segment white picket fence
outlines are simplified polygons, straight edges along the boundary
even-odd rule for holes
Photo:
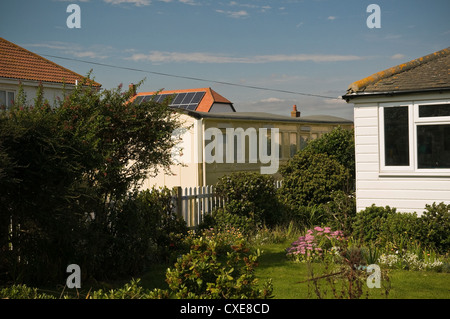
[[[224,207],[225,200],[216,194],[214,190],[214,186],[205,186],[203,187],[195,187],[183,188],[179,187],[175,188],[175,194],[174,199],[176,208],[178,215],[182,216],[189,228],[198,226],[203,220],[205,215],[209,214],[216,208]]]
[[[214,186],[205,186],[201,187],[191,187],[187,188],[175,187],[173,200],[176,208],[177,214],[183,218],[189,228],[195,228],[203,221],[204,217],[212,212],[215,208],[219,208],[225,206],[225,199],[217,195],[215,192]],[[281,181],[276,181],[275,186],[277,188],[281,187]]]

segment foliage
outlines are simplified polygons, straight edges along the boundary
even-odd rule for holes
[[[95,258],[103,258],[102,270],[110,276],[127,276],[142,273],[149,264],[156,262],[165,262],[173,259],[181,248],[180,239],[188,232],[184,220],[176,215],[172,201],[172,193],[168,188],[154,189],[131,193],[127,198],[114,204],[108,217],[110,225],[109,232],[103,235],[108,244],[107,250],[95,251]],[[86,251],[91,254],[101,246],[86,247]]]
[[[356,214],[353,224],[353,236],[356,238],[361,240],[366,243],[371,242],[376,242],[378,238],[382,231],[384,223],[385,223],[388,216],[396,213],[396,209],[388,206],[384,207],[380,207],[375,205],[373,205],[361,211]]]
[[[434,203],[431,205],[426,205],[426,210],[420,217],[421,224],[420,237],[423,244],[436,249],[441,253],[450,252],[450,204],[439,203],[439,204]]]
[[[38,92],[33,105],[22,104],[25,99],[19,98],[11,109],[0,114],[0,218],[2,225],[0,232],[2,255],[0,269],[8,274],[8,279],[18,282],[41,283],[49,281],[60,281],[65,275],[65,267],[73,262],[89,266],[83,268],[89,275],[98,275],[107,261],[107,253],[111,243],[111,204],[123,201],[129,191],[137,188],[144,177],[171,163],[171,148],[176,142],[171,133],[180,125],[173,111],[167,104],[150,102],[137,105],[127,102],[131,96],[132,91],[122,92],[120,85],[117,89],[101,91],[87,84],[92,82],[86,79],[54,107],[42,99],[42,87]],[[12,233],[4,225],[11,225]]]
[[[337,127],[330,132],[324,134],[319,138],[309,141],[304,150],[319,153],[326,154],[333,157],[341,164],[348,169],[352,178],[355,178],[355,153],[354,130],[348,130],[341,127]]]
[[[253,232],[265,225],[273,226],[279,221],[281,214],[281,209],[278,203],[276,193],[275,182],[272,176],[249,172],[239,172],[221,177],[216,185],[216,193],[227,201],[224,207],[218,209],[212,213],[212,219],[206,220],[204,227],[212,227],[219,228],[226,227],[230,225],[240,229],[246,233]]]
[[[249,249],[246,245],[246,241],[241,237],[237,236],[231,244],[221,235],[214,235],[210,232],[207,236],[201,236],[194,239],[189,253],[182,255],[175,264],[173,268],[168,269],[166,276],[166,281],[168,282],[171,295],[176,298],[206,299],[265,298],[271,297],[272,290],[272,286],[270,282],[266,282],[261,289],[257,286],[258,280],[255,276],[254,272],[257,265],[258,254],[251,254]]]
[[[0,299],[56,299],[53,295],[48,294],[39,292],[37,288],[32,288],[25,285],[14,285],[0,289]]]
[[[101,289],[95,291],[87,296],[87,299],[150,299],[160,299],[166,297],[166,293],[165,293],[160,290],[156,289],[151,291],[142,287],[141,283],[141,279],[131,279],[130,283],[126,283],[122,288],[114,289],[110,289],[109,291],[105,291]]]
[[[330,201],[332,192],[340,190],[347,192],[348,182],[350,176],[348,170],[335,159],[325,154],[311,152],[313,151],[304,150],[299,152],[285,165],[280,168],[280,172],[283,177],[283,183],[279,191],[280,202],[294,215],[302,215],[301,211],[303,207],[319,207]]]
[[[450,205],[432,203],[432,205],[427,205],[426,210],[420,217],[415,213],[397,213],[395,208],[385,207],[381,207],[373,205],[356,214],[352,225],[353,231],[353,236],[364,243],[375,243],[381,246],[394,249],[395,250],[404,251],[411,248],[418,244],[429,249],[435,250],[440,253],[445,253],[449,251],[450,245]]]
[[[345,235],[351,235],[352,231],[352,226],[353,220],[356,215],[356,199],[353,193],[348,194],[348,193],[341,191],[333,191],[331,194],[331,199],[328,203],[323,206],[324,207],[326,224],[335,229],[339,229],[343,231]]]

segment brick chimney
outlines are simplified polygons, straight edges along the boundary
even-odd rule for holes
[[[291,117],[300,117],[300,114],[300,113],[302,113],[297,110],[297,106],[295,105],[293,105],[293,110],[291,112]]]

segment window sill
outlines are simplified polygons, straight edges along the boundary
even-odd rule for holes
[[[420,178],[424,177],[443,178],[450,178],[450,170],[445,170],[447,171],[433,172],[385,172],[381,172],[379,173],[379,177],[385,178],[392,177],[409,177],[414,178],[418,177]]]

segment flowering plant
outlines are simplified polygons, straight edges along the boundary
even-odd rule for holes
[[[286,251],[288,257],[300,262],[311,261],[318,261],[326,255],[339,255],[340,246],[343,244],[346,239],[343,235],[343,232],[338,230],[332,231],[330,227],[321,227],[317,226],[312,229],[307,230],[305,236],[301,236],[288,247]]]

